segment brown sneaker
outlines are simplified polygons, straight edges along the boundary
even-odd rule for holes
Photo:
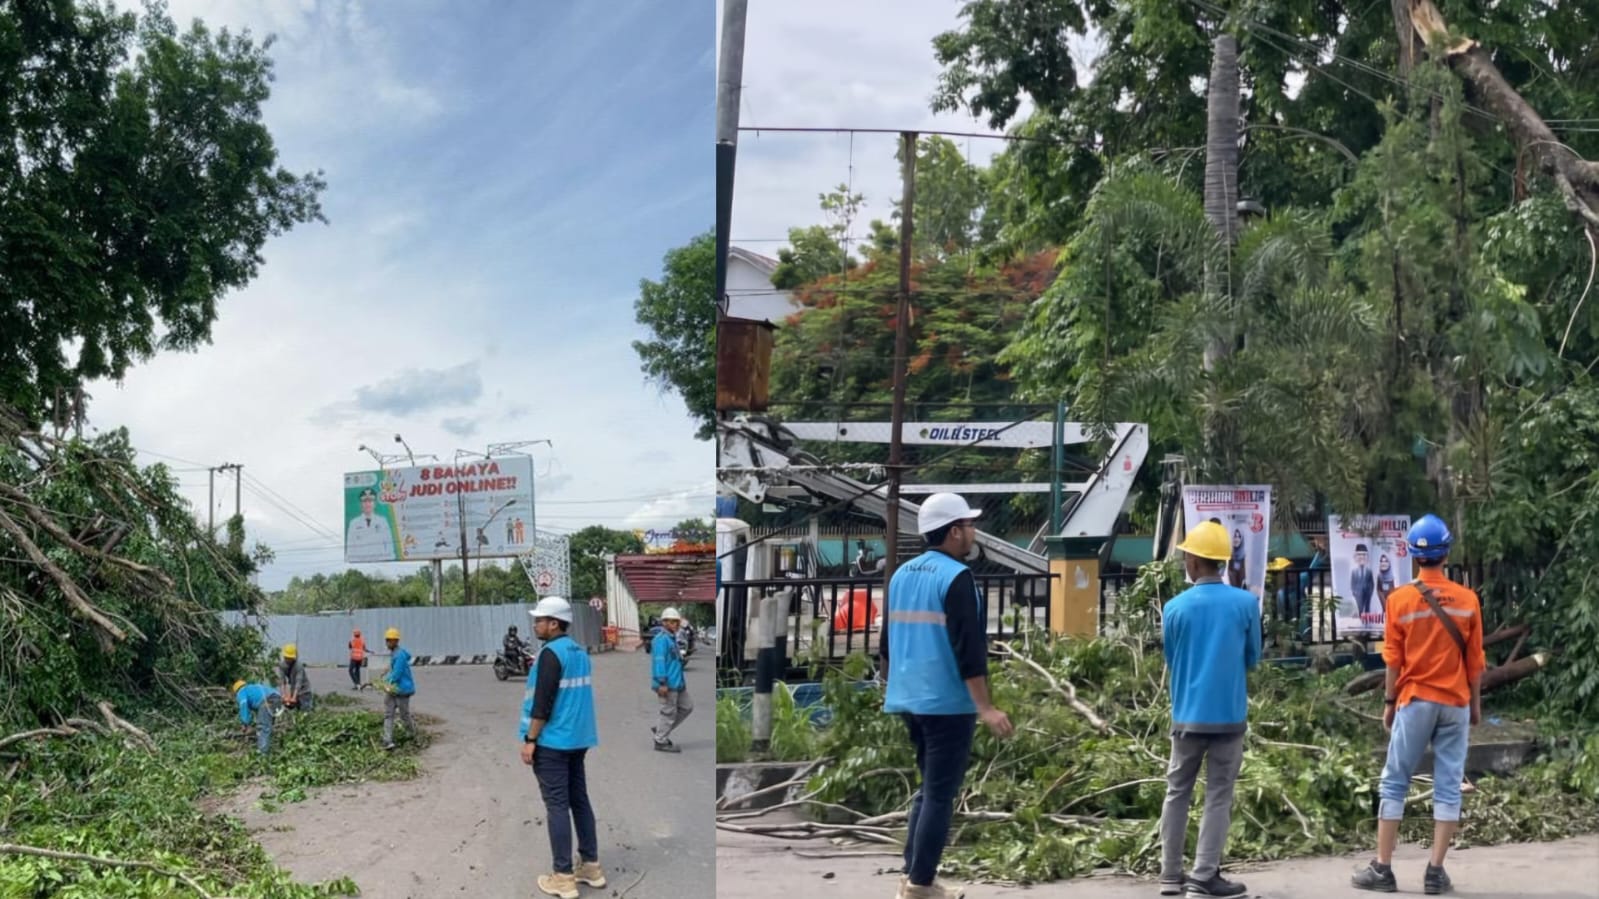
[[[606,886],[606,880],[604,872],[598,862],[580,862],[575,868],[573,876],[577,882],[596,888],[600,888]]]
[[[537,884],[540,891],[550,896],[558,897],[558,899],[579,899],[580,895],[576,879],[572,873],[553,873],[538,876]]]
[[[933,885],[927,886],[914,885],[909,882],[908,877],[901,876],[897,899],[963,899],[965,894],[963,888],[951,886],[936,879]]]

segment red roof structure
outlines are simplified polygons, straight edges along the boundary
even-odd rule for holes
[[[618,555],[615,559],[616,570],[639,603],[676,603],[714,602],[716,587],[716,565],[713,552],[690,554],[638,554]]]

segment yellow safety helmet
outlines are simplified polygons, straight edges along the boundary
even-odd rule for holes
[[[291,643],[292,644],[286,644],[282,649],[282,655],[284,659],[292,660],[297,659],[297,649],[296,645]]]
[[[239,690],[243,688],[247,683],[243,680],[236,680],[231,688],[231,693],[236,695]]]
[[[398,640],[402,637],[398,628],[390,627],[385,633],[385,640]]]
[[[1270,561],[1267,566],[1269,571],[1275,572],[1285,570],[1291,566],[1291,560],[1285,557],[1277,557]]]
[[[1231,540],[1224,526],[1208,521],[1195,527],[1177,547],[1181,551],[1198,557],[1215,561],[1229,561],[1232,555]]]

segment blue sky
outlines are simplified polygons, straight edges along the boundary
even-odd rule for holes
[[[211,345],[191,354],[167,354],[133,370],[121,385],[92,385],[91,425],[128,427],[146,459],[185,469],[233,461],[245,465],[244,509],[252,534],[278,547],[281,560],[262,574],[263,587],[279,588],[294,574],[343,569],[340,547],[318,531],[341,532],[341,473],[371,467],[361,442],[391,451],[399,431],[415,451],[449,458],[457,447],[481,451],[488,442],[550,439],[554,447],[535,447],[539,529],[566,531],[588,524],[659,529],[710,510],[714,457],[677,398],[645,382],[629,343],[646,335],[632,317],[640,277],[658,278],[663,254],[713,225],[714,10],[710,3],[444,2],[331,0],[171,0],[173,17],[275,36],[276,82],[264,113],[286,168],[325,171],[327,225],[309,224],[268,243],[259,280],[222,301]],[[178,472],[203,518],[206,472]],[[218,506],[231,513],[233,482],[218,476]]]

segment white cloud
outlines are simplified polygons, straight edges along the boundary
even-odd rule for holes
[[[668,529],[684,519],[698,518],[707,519],[713,517],[714,508],[715,480],[709,480],[696,487],[659,497],[641,506],[628,515],[624,522],[624,527],[636,529]]]

